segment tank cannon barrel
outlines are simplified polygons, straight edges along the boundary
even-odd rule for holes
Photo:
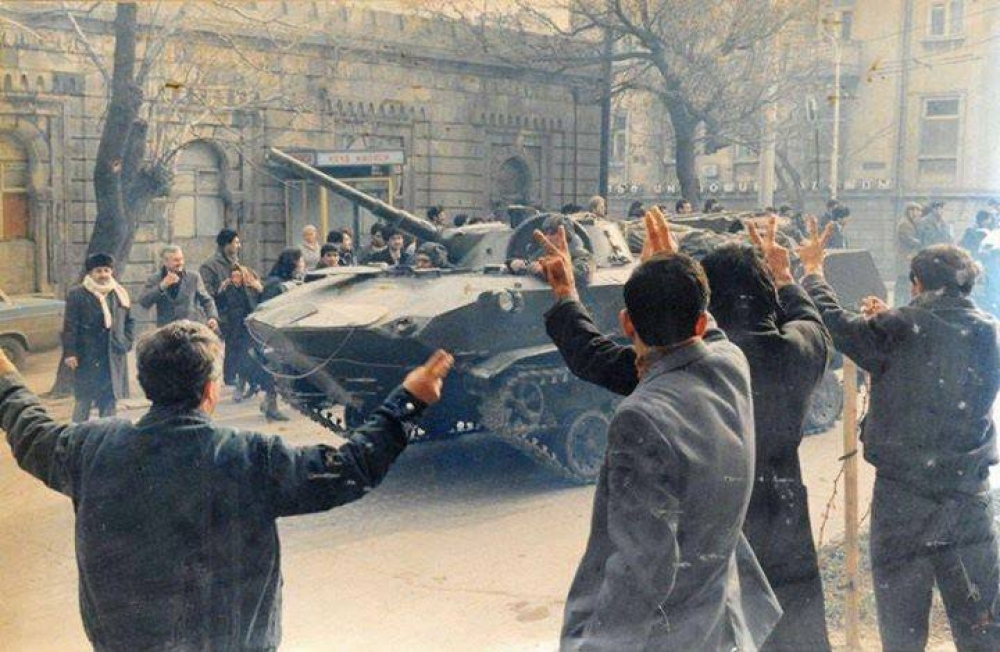
[[[440,238],[439,229],[429,221],[398,208],[355,188],[276,148],[269,148],[268,159],[279,162],[299,174],[325,187],[348,200],[356,203],[393,226],[413,236],[425,241],[439,242]]]

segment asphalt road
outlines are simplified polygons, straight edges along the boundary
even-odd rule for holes
[[[594,488],[569,486],[557,480],[523,456],[490,437],[478,435],[461,440],[410,446],[384,483],[362,501],[318,515],[281,520],[284,578],[284,650],[555,650],[565,595],[586,541]],[[0,448],[0,648],[13,651],[88,650],[78,611],[71,503],[17,469],[7,446]],[[829,542],[841,535],[840,488],[824,527],[824,515],[842,455],[839,431],[809,438],[803,446],[804,469],[810,486],[814,527]],[[227,424],[277,433],[298,444],[331,440],[331,435],[302,417],[275,428],[263,422],[254,403],[223,403],[216,417]],[[26,374],[37,389],[48,389],[55,355],[33,357]],[[71,403],[66,399],[52,404],[54,414],[68,416]],[[862,507],[866,507],[871,473],[862,476]],[[139,401],[123,414],[135,419],[145,408]]]

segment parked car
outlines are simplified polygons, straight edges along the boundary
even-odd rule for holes
[[[59,347],[65,306],[65,301],[35,296],[18,296],[12,297],[0,290],[0,347],[19,368],[23,366],[26,353]]]

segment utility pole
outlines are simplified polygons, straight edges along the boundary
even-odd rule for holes
[[[604,29],[601,89],[600,159],[599,164],[599,181],[598,194],[607,200],[609,185],[609,164],[611,141],[611,123],[613,80],[614,71],[613,67],[614,41],[612,29]]]
[[[764,107],[763,116],[762,134],[758,167],[758,191],[757,206],[762,208],[774,205],[774,196],[776,181],[776,135],[777,113],[777,93],[774,93],[773,100]],[[778,74],[779,33],[775,33],[771,40],[767,64],[772,78],[772,90],[775,86],[774,80]]]
[[[841,101],[842,97],[841,80],[842,55],[839,40],[836,35],[824,29],[826,37],[830,39],[833,48],[834,58],[834,90],[831,98],[833,106],[832,147],[830,169],[830,199],[837,199],[839,183],[840,133],[841,113]],[[830,25],[830,21],[824,21],[824,25]]]

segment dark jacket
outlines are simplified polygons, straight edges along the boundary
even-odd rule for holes
[[[778,290],[782,314],[780,326],[769,320],[725,331],[748,359],[753,391],[756,439],[755,480],[743,529],[752,548],[786,612],[769,644],[779,649],[829,649],[823,606],[823,595],[805,488],[802,480],[798,451],[813,392],[823,377],[832,349],[830,337],[815,306],[800,286],[788,285]],[[579,312],[559,305],[547,315],[546,328],[575,375],[621,394],[631,394],[638,383],[632,347],[619,347],[597,336],[597,331],[581,320]]]
[[[378,252],[374,253],[367,259],[366,263],[384,263],[391,266],[396,265],[411,265],[413,261],[413,256],[407,252],[405,247],[400,253],[399,262],[395,262],[388,247]]]
[[[216,299],[223,281],[229,278],[233,265],[237,262],[226,257],[222,249],[218,249],[214,255],[200,266],[199,273],[202,278],[204,285],[209,295]]]
[[[218,319],[218,313],[213,298],[208,294],[201,276],[196,272],[185,270],[181,275],[181,280],[174,286],[165,290],[160,288],[160,283],[166,275],[166,270],[162,268],[159,272],[149,277],[139,300],[140,305],[147,309],[156,306],[156,322],[158,327],[180,320],[202,321],[203,315],[205,319]]]
[[[66,296],[63,332],[64,357],[77,357],[78,367],[74,375],[74,393],[78,400],[100,396],[100,387],[110,381],[114,397],[118,399],[128,397],[128,382],[127,353],[131,350],[134,340],[134,321],[129,309],[122,306],[115,292],[109,292],[107,299],[112,317],[112,328],[106,329],[99,299],[81,285],[71,289]]]
[[[590,537],[567,600],[561,647],[566,650],[757,650],[782,613],[741,530],[753,483],[754,433],[749,372],[744,355],[716,328],[702,341],[669,354],[653,363],[642,382],[636,383],[633,351],[600,335],[580,303],[561,300],[548,315],[546,324],[575,374],[609,388],[632,392],[620,405],[609,427],[608,449],[596,491]]]
[[[933,214],[929,214],[920,221],[918,228],[918,233],[921,243],[921,248],[925,248],[936,244],[954,244],[954,238],[951,227],[947,222]]]
[[[135,424],[117,418],[70,425],[55,423],[17,375],[0,376],[0,423],[19,466],[73,500],[82,617],[89,638],[98,650],[273,650],[281,639],[281,575],[277,518],[326,510],[358,499],[379,483],[407,443],[407,435],[422,406],[413,397],[398,389],[343,446],[288,447],[280,438],[218,426],[204,412],[155,406]]]
[[[247,285],[237,286],[231,284],[217,294],[217,308],[221,317],[220,324],[224,337],[228,339],[232,333],[240,332],[245,329],[244,320],[257,307],[261,294]]]
[[[296,280],[287,280],[277,276],[270,276],[265,279],[263,286],[263,291],[258,299],[260,303],[270,300],[286,292],[293,287],[301,283]]]
[[[955,491],[977,493],[986,488],[990,466],[998,462],[992,410],[1000,383],[1000,353],[996,320],[977,309],[972,299],[926,292],[905,306],[868,319],[842,308],[832,288],[821,277],[813,275],[802,282],[819,309],[838,349],[871,374],[871,405],[862,430],[865,457],[876,469],[878,474],[924,492]]]

